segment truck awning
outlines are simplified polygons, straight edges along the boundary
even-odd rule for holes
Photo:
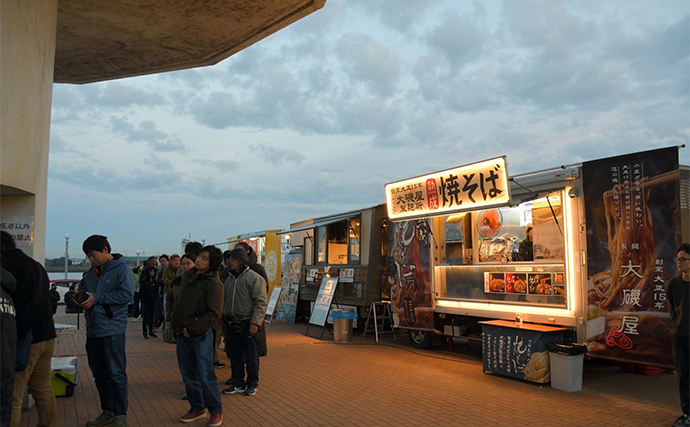
[[[277,234],[285,234],[303,231],[316,228],[321,226],[325,226],[331,224],[356,217],[360,215],[360,212],[355,212],[353,213],[345,214],[323,219],[316,220],[309,224],[300,226],[296,228],[282,231]]]

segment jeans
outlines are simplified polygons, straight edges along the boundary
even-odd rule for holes
[[[690,407],[689,403],[690,391],[690,345],[688,340],[674,340],[672,342],[673,348],[673,352],[679,388],[681,407],[683,414],[690,415]]]
[[[211,328],[201,335],[188,337],[181,334],[177,335],[176,350],[179,368],[185,385],[186,394],[192,410],[202,410],[206,408],[213,414],[222,412],[222,406],[218,384],[213,364],[214,359],[213,345],[214,341]]]
[[[50,381],[51,373],[51,360],[55,343],[55,338],[42,342],[31,344],[31,351],[27,368],[23,371],[16,372],[14,388],[12,399],[13,403],[11,421],[10,426],[15,427],[20,425],[22,413],[21,408],[25,389],[28,384],[29,393],[35,398],[38,415],[38,421],[37,426],[56,426],[58,419],[56,401]]]
[[[133,316],[134,318],[138,318],[141,314],[140,309],[140,296],[139,292],[135,292],[134,295],[134,303]]]
[[[250,319],[242,321],[242,328],[240,332],[234,333],[225,327],[226,352],[231,362],[231,375],[233,387],[250,388],[254,388],[258,387],[259,375],[259,359],[255,336],[249,334]],[[246,382],[245,379],[245,365],[246,367]]]
[[[101,403],[101,409],[110,413],[119,418],[125,418],[128,407],[128,382],[126,368],[125,334],[102,337],[87,337],[86,346],[89,366],[94,377],[96,386],[98,390]]]

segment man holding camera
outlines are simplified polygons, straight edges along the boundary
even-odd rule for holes
[[[86,423],[86,427],[96,427],[110,425],[114,427],[127,427],[128,389],[128,381],[126,371],[125,336],[127,323],[128,303],[134,299],[134,276],[131,269],[119,254],[111,254],[111,248],[106,236],[92,235],[84,241],[82,248],[92,265],[82,282],[85,287],[84,292],[80,292],[81,306],[85,311],[87,335],[86,349],[89,363],[100,396],[102,413]]]
[[[265,281],[261,276],[249,268],[249,260],[244,248],[235,248],[229,253],[230,273],[225,281],[225,298],[223,310],[223,320],[227,353],[231,363],[231,386],[223,391],[224,394],[243,394],[250,396],[255,394],[258,386],[259,364],[259,358],[257,347],[256,334],[264,319],[267,307],[267,295]],[[246,367],[246,381],[245,378],[245,365]]]

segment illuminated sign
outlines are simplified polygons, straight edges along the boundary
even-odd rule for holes
[[[397,182],[386,184],[385,189],[389,219],[400,220],[475,210],[486,207],[507,205],[510,199],[510,194],[506,161],[505,156]]]

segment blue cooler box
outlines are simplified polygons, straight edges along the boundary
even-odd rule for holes
[[[57,397],[65,396],[70,398],[74,392],[74,387],[78,384],[79,373],[77,370],[77,357],[53,357],[51,360],[51,367],[52,371],[51,376],[51,383],[54,394]]]

